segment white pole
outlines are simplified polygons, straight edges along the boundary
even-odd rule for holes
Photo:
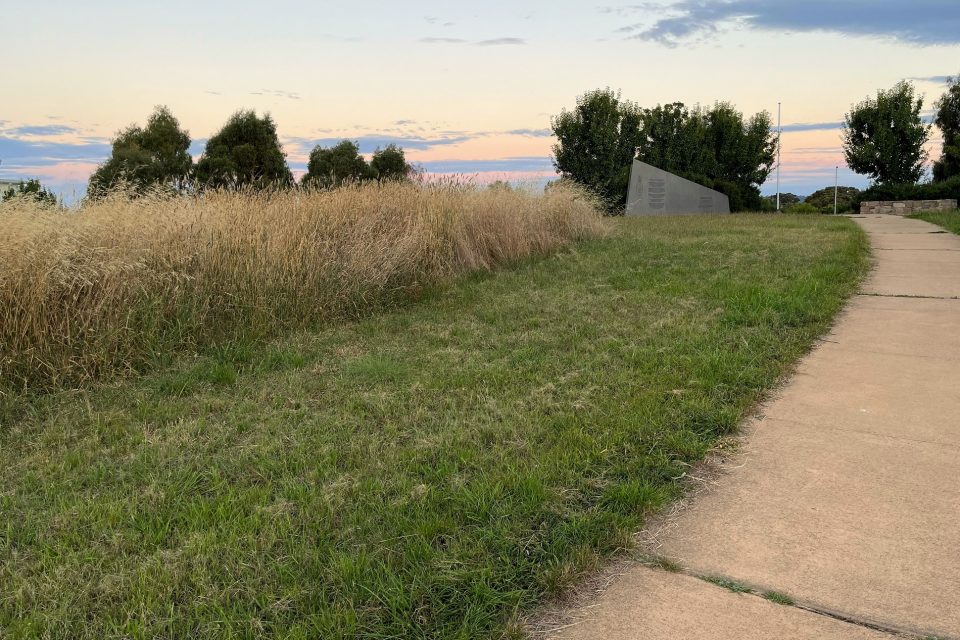
[[[838,165],[835,168],[835,194],[834,211],[834,215],[837,215],[838,211]]]
[[[777,184],[776,211],[779,212],[781,208],[780,189],[780,168],[781,146],[782,127],[781,124],[781,102],[778,102],[778,125],[777,148],[777,178],[776,180]]]

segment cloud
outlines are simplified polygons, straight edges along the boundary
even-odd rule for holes
[[[528,43],[525,39],[512,37],[505,37],[501,38],[490,39],[477,41],[473,43],[477,46],[507,46],[524,45]],[[470,41],[461,38],[439,37],[425,37],[419,39],[419,43],[432,44],[465,44]]]
[[[467,41],[463,39],[459,38],[433,37],[425,37],[427,38],[422,38],[418,41],[422,43],[433,44],[457,44],[466,43]]]
[[[727,25],[737,25],[756,30],[803,32],[827,32],[890,39],[918,46],[960,44],[960,12],[956,8],[956,0],[893,0],[881,2],[874,0],[806,0],[802,2],[786,2],[779,0],[683,0],[667,7],[660,7],[659,12],[668,11],[669,15],[649,24],[628,25],[621,30],[636,32],[629,37],[673,46],[690,39],[709,37]],[[636,5],[637,9],[651,10],[650,5]]]
[[[842,129],[844,125],[844,121],[835,121],[831,122],[809,123],[795,123],[782,126],[782,132],[787,133],[813,131],[821,131],[838,130]]]
[[[940,75],[938,76],[914,77],[909,78],[909,80],[920,82],[926,82],[936,84],[947,84],[951,80],[952,76],[944,75]]]
[[[77,128],[66,125],[34,125],[32,126],[22,126],[3,130],[1,134],[16,137],[38,137],[64,135],[75,134],[79,132]]]
[[[550,137],[554,135],[552,130],[548,128],[536,129],[528,129],[516,129],[503,132],[504,134],[531,137]]]
[[[0,156],[4,161],[4,167],[19,166],[49,166],[65,161],[76,161],[99,162],[109,156],[111,149],[110,141],[95,139],[89,139],[78,142],[57,142],[25,140],[0,135]]]
[[[477,136],[462,133],[432,137],[426,137],[372,133],[358,136],[327,137],[314,139],[298,137],[288,138],[287,142],[299,148],[302,153],[307,154],[316,146],[327,147],[333,146],[345,139],[357,142],[361,153],[371,153],[377,149],[392,144],[411,150],[426,150],[439,146],[447,146],[459,144],[471,140]]]
[[[273,97],[283,98],[295,100],[299,100],[302,98],[298,93],[281,90],[267,89],[260,89],[262,90],[249,92],[249,95],[263,95]]]
[[[438,173],[470,174],[488,172],[554,172],[552,161],[549,157],[533,156],[521,156],[496,159],[476,160],[444,160],[426,161],[420,164],[429,172]]]
[[[503,37],[494,39],[482,40],[475,43],[479,46],[492,46],[515,45],[525,45],[527,40],[513,37]]]

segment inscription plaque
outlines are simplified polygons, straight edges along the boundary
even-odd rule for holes
[[[726,195],[640,161],[635,160],[632,164],[626,210],[626,215],[657,215],[730,213],[729,200]]]

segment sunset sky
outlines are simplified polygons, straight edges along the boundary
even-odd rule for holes
[[[948,75],[960,73],[960,4],[955,0],[805,0],[801,2],[753,0],[584,3],[567,0],[489,0],[483,3],[372,0],[365,3],[219,0],[146,3],[114,0],[19,2],[1,0],[0,37],[4,58],[0,110],[0,178],[37,177],[71,200],[82,194],[88,174],[108,154],[113,133],[131,123],[143,123],[155,105],[167,104],[195,140],[191,151],[198,156],[205,140],[239,107],[273,114],[292,169],[303,170],[311,147],[347,138],[358,140],[364,153],[394,141],[429,172],[476,175],[478,182],[501,178],[538,182],[552,176],[550,118],[588,89],[610,86],[644,107],[678,100],[690,105],[728,100],[748,114],[767,109],[776,118],[777,101],[783,101],[782,189],[804,195],[833,183],[834,165],[841,164],[841,184],[864,187],[866,180],[845,169],[840,151],[840,124],[851,104],[904,78],[913,80],[930,110]],[[930,152],[940,147],[935,130]],[[774,192],[772,176],[763,192]]]

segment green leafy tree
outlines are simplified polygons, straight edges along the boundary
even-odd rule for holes
[[[382,149],[378,148],[372,155],[370,166],[379,181],[398,181],[406,179],[413,171],[412,166],[406,162],[404,150],[396,145],[390,144]]]
[[[242,110],[232,115],[220,131],[208,140],[205,150],[196,167],[197,182],[203,186],[217,188],[233,188],[252,187],[257,189],[288,186],[293,183],[293,177],[289,168],[277,134],[276,125],[269,114],[259,118],[253,110]]]
[[[816,191],[806,198],[804,202],[813,206],[821,213],[832,213],[834,206],[834,187],[830,186]],[[841,213],[853,210],[860,195],[860,190],[853,187],[841,186],[837,188],[837,210]]]
[[[844,152],[848,166],[857,173],[870,176],[877,184],[917,183],[924,174],[924,165],[927,155],[923,147],[929,138],[930,126],[925,124],[921,117],[923,98],[916,96],[913,85],[905,81],[901,81],[888,91],[880,90],[875,98],[869,98],[855,105],[846,116],[842,135]]]
[[[317,145],[310,154],[308,164],[308,172],[302,177],[302,184],[306,186],[318,186],[327,188],[336,187],[348,182],[358,182],[375,177],[375,173],[360,154],[358,144],[349,140],[344,140],[329,149]]]
[[[556,170],[565,178],[571,179],[591,189],[603,198],[611,209],[622,207],[626,198],[630,167],[640,140],[641,111],[634,103],[624,100],[609,88],[589,92],[578,98],[575,108],[571,111],[564,110],[551,120],[551,126],[558,141],[553,148],[553,159]]]
[[[728,194],[732,210],[761,209],[763,205],[759,190],[773,169],[777,141],[770,130],[770,116],[764,111],[747,119],[729,103],[717,103],[713,107],[689,109],[681,103],[672,103],[643,110],[640,140],[637,151],[638,160]]]
[[[190,177],[192,168],[192,159],[188,152],[190,141],[189,133],[181,128],[179,122],[166,106],[158,106],[143,128],[133,125],[118,133],[112,144],[111,157],[98,167],[89,180],[88,195],[96,198],[122,183],[140,193],[152,188],[162,188],[176,191],[184,189]]]
[[[21,181],[18,185],[7,188],[2,194],[0,201],[6,201],[15,198],[27,198],[35,200],[43,205],[56,206],[58,202],[57,196],[40,184],[39,180],[33,179],[25,181]]]
[[[937,182],[945,181],[954,176],[960,176],[960,76],[948,78],[948,90],[936,103],[937,110],[935,123],[942,133],[943,137],[942,156],[933,164],[933,179]]]
[[[780,205],[782,210],[789,206],[802,202],[804,200],[799,196],[792,193],[780,193]],[[762,211],[776,211],[776,195],[762,197]]]

